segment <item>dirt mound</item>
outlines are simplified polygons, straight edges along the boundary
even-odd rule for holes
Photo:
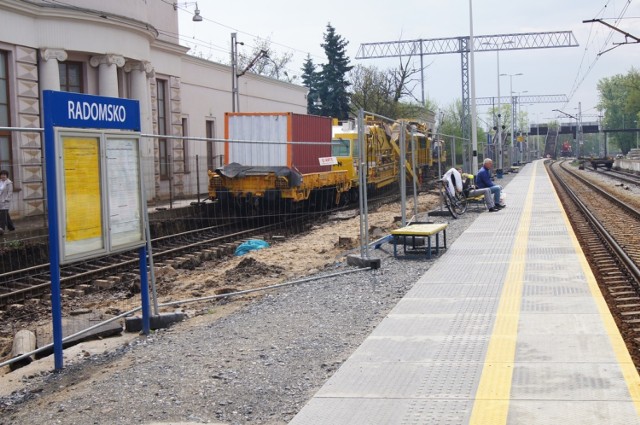
[[[240,263],[235,267],[225,272],[225,279],[226,283],[237,283],[249,281],[255,278],[270,277],[277,277],[281,275],[284,270],[282,267],[267,264],[260,262],[253,258],[247,257],[240,261]]]

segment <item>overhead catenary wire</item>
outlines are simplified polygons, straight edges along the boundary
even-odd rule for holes
[[[564,108],[568,105],[577,91],[590,73],[594,68],[600,57],[600,53],[608,46],[616,31],[610,29],[606,37],[604,42],[600,48],[592,61],[582,76],[581,72],[583,68],[584,60],[587,54],[588,48],[596,44],[596,40],[588,41],[584,54],[577,71],[572,88],[569,93],[567,102],[561,107]],[[631,3],[631,0],[626,0],[625,4],[615,20],[614,24],[618,24],[622,20]],[[607,9],[611,0],[608,0],[604,7],[597,13],[596,18],[603,14]],[[593,23],[589,33],[589,37],[590,39],[593,29]]]

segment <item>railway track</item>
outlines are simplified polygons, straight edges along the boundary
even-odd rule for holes
[[[228,223],[157,238],[152,241],[154,263],[186,262],[194,258],[188,256],[199,255],[208,250],[210,255],[219,256],[228,251],[232,245],[261,233],[276,231],[285,228],[294,228],[302,224],[302,219],[298,217],[238,231],[238,224]],[[139,261],[137,252],[128,252],[107,257],[72,264],[61,268],[61,284],[63,288],[76,287],[96,280],[119,276],[119,280],[136,278],[135,272]],[[0,307],[42,295],[48,292],[50,284],[49,263],[22,269],[0,275]]]
[[[549,166],[551,177],[583,248],[602,291],[606,299],[637,367],[640,367],[640,267],[640,213],[580,176],[563,164],[556,162]]]
[[[329,211],[301,212],[279,217],[269,216],[252,219],[243,218],[241,222],[219,223],[220,225],[155,239],[152,241],[154,262],[156,266],[169,265],[176,269],[185,268],[192,269],[199,266],[202,262],[231,255],[239,243],[250,238],[267,238],[271,235],[289,236],[302,233],[327,220],[329,215],[340,210],[355,210],[352,205]],[[63,290],[63,316],[67,318],[75,314],[90,314],[100,319],[120,314],[138,305],[135,293],[140,290],[138,252],[130,252],[65,266],[61,270],[61,283]],[[18,329],[34,329],[50,319],[49,291],[50,287],[49,264],[42,265],[16,270],[0,275],[0,356],[9,353],[13,336]],[[369,198],[369,209],[374,210],[381,205],[398,200],[399,195],[386,193]],[[172,292],[172,279],[159,274],[157,290],[160,297]],[[175,296],[198,297],[195,291]],[[154,268],[162,273],[174,273],[169,269]],[[229,291],[228,287],[219,287],[218,291]],[[218,267],[217,263],[209,263],[209,267]]]
[[[260,235],[277,232],[284,234],[298,233],[329,214],[341,210],[354,208],[347,206],[328,211],[311,214],[295,213],[286,216],[254,218],[250,220],[257,224],[269,220],[269,224],[256,225],[247,228],[246,221],[226,221],[217,225],[152,239],[154,264],[168,264],[180,267],[199,262],[201,257],[207,258],[218,257],[230,253],[242,241]],[[72,264],[61,268],[61,288],[74,288],[92,283],[99,279],[134,282],[138,277],[137,267],[139,262],[138,253],[134,251]],[[23,302],[28,299],[41,296],[49,291],[50,283],[49,264],[47,263],[0,274],[0,310],[10,304]],[[397,201],[399,196],[397,193],[388,193],[370,198],[369,208],[374,209],[384,204]]]
[[[616,180],[622,181],[630,184],[639,185],[640,187],[640,176],[626,172],[614,170],[609,170],[603,169],[602,172],[606,175]]]

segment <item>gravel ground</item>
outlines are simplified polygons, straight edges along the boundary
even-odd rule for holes
[[[587,167],[585,169],[586,173],[584,173],[593,179],[601,182],[611,189],[616,192],[625,193],[634,196],[640,195],[640,186],[625,182],[622,182],[616,179],[616,175],[607,174],[603,171],[594,171]]]
[[[23,379],[24,387],[9,396],[0,398],[0,424],[145,424],[170,422],[244,424],[285,424],[293,417],[360,344],[421,276],[437,260],[393,259],[391,245],[385,245],[384,250],[375,251],[382,259],[381,270],[363,271],[318,280],[268,292],[261,296],[210,305],[211,314],[201,315],[166,330],[160,330],[145,338],[141,337],[117,350],[89,356],[57,373],[44,372]],[[459,219],[451,221],[447,233],[450,244],[479,216],[471,210]],[[214,312],[231,307],[232,311],[221,318]],[[342,264],[326,273],[350,269]],[[506,184],[514,175],[508,175],[499,183]]]

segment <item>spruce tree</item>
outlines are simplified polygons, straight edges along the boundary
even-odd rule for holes
[[[352,68],[349,64],[349,59],[346,55],[345,48],[348,44],[342,37],[335,32],[335,28],[329,23],[327,25],[327,31],[324,35],[324,42],[321,46],[324,48],[327,59],[327,63],[322,65],[322,69],[318,86],[318,91],[321,103],[321,115],[333,117],[342,120],[347,120],[349,112],[349,94],[347,89],[350,84],[347,80],[346,75]]]
[[[317,115],[321,113],[319,104],[320,100],[318,90],[319,78],[319,74],[316,70],[316,67],[310,55],[308,55],[303,66],[302,71],[303,71],[302,78],[303,85],[309,89],[307,97],[307,113]]]

